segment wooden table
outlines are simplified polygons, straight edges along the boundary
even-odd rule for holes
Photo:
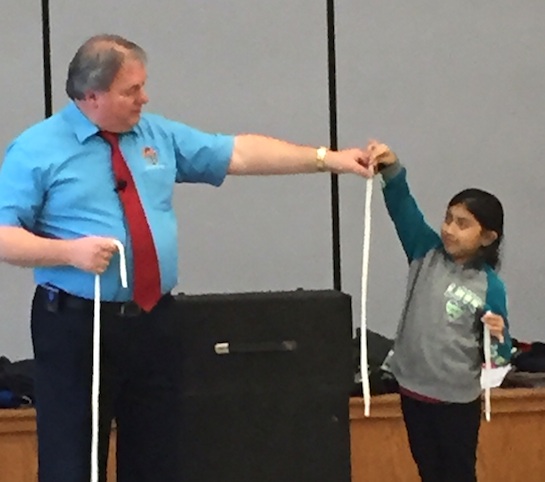
[[[545,478],[545,389],[497,389],[492,391],[492,419],[490,423],[482,422],[478,451],[478,464],[479,482],[543,482]],[[350,421],[352,460],[352,482],[420,482],[410,454],[405,430],[402,419],[398,394],[372,397],[371,416],[364,418],[362,399],[353,397],[350,401]],[[37,482],[37,449],[35,412],[32,408],[31,409],[0,410],[0,482]],[[108,469],[108,482],[115,482],[115,435],[111,439]]]
[[[38,482],[37,471],[38,464],[37,455],[36,416],[35,410],[31,408],[13,409],[0,410],[0,482]],[[108,482],[115,481],[115,436],[111,436],[108,469]]]
[[[492,417],[489,423],[483,420],[480,431],[478,451],[478,472],[479,482],[545,482],[545,389],[518,389],[492,389]],[[350,399],[350,414],[352,482],[420,482],[417,470],[410,454],[407,437],[402,418],[399,396],[394,394],[372,397],[370,417],[365,419],[362,398],[354,398]]]

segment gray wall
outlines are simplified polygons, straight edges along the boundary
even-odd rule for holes
[[[540,103],[545,75],[545,62],[538,47],[544,45],[545,4],[529,0],[510,2],[503,0],[440,2],[417,0],[410,2],[336,1],[337,32],[339,145],[363,144],[373,135],[390,143],[410,169],[411,185],[431,223],[438,226],[450,195],[473,184],[495,191],[506,206],[506,238],[504,274],[509,290],[514,335],[527,339],[543,339],[540,304],[544,260],[539,249],[542,237],[540,179],[544,171],[539,150],[545,112]],[[259,132],[313,145],[328,143],[328,112],[326,2],[296,0],[215,2],[211,0],[189,1],[97,0],[91,3],[51,1],[51,52],[54,110],[67,102],[63,90],[67,64],[79,43],[94,33],[109,31],[124,34],[144,46],[149,52],[149,109],[209,131]],[[181,185],[176,194],[181,242],[179,290],[190,293],[332,287],[330,187],[328,175],[269,178],[229,178],[221,189]],[[2,64],[11,66],[0,74],[4,120],[0,127],[2,146],[26,125],[43,116],[40,10],[35,1],[10,2],[3,13],[12,20],[0,32]],[[401,304],[407,268],[377,189],[374,201],[368,321],[372,329],[392,336]],[[15,358],[31,356],[28,319],[31,273],[0,264],[2,317],[0,321],[0,353]],[[364,181],[353,177],[341,178],[342,289],[354,296],[354,324],[358,325]]]
[[[26,127],[44,116],[43,75],[41,21],[40,3],[33,0],[20,0],[2,6],[4,21],[0,30],[0,65],[2,66],[0,76],[0,110],[2,118],[0,125],[0,149],[2,153],[11,139]],[[26,357],[31,354],[31,348],[29,322],[30,304],[33,288],[32,271],[0,264],[0,355],[18,358]]]

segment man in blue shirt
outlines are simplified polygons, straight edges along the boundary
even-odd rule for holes
[[[166,313],[177,278],[177,229],[172,203],[173,186],[178,182],[206,183],[219,186],[227,175],[312,173],[320,170],[369,176],[367,152],[358,148],[336,151],[297,145],[259,135],[226,135],[206,133],[156,115],[141,113],[146,101],[146,54],[138,45],[113,34],[93,37],[81,46],[70,64],[66,86],[71,101],[64,109],[20,134],[9,146],[0,173],[0,259],[15,265],[34,267],[37,288],[33,302],[31,324],[36,366],[35,382],[39,446],[39,474],[41,482],[87,482],[90,468],[92,344],[94,274],[101,274],[102,325],[101,392],[101,461],[104,474],[110,422],[115,417],[117,425],[118,482],[178,481],[177,463],[180,456],[176,430],[179,413],[175,405],[177,349],[171,335],[173,328]],[[102,130],[118,135],[121,150],[131,173],[152,234],[159,265],[161,298],[152,310],[145,310],[133,301],[133,245],[119,191],[125,188],[112,173],[111,147],[101,135]],[[120,282],[119,257],[114,239],[126,247],[129,287],[123,288]]]

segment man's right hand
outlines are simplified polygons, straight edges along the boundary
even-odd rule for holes
[[[90,236],[69,241],[69,261],[71,265],[82,270],[98,274],[102,274],[108,268],[111,258],[118,249],[113,239],[104,237]]]

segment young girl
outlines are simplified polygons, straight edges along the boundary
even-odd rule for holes
[[[383,191],[387,208],[409,262],[409,275],[406,299],[397,333],[392,358],[388,361],[400,387],[402,409],[412,454],[423,482],[476,482],[476,452],[481,415],[480,378],[483,359],[482,344],[483,322],[489,327],[492,337],[492,361],[497,365],[506,364],[510,357],[511,341],[508,333],[505,286],[495,271],[499,260],[499,249],[503,234],[503,208],[496,196],[478,189],[467,189],[454,196],[448,205],[440,236],[429,227],[410,192],[406,179],[406,171],[395,155],[386,145],[373,141],[368,146],[372,162],[382,175],[385,184]]]

